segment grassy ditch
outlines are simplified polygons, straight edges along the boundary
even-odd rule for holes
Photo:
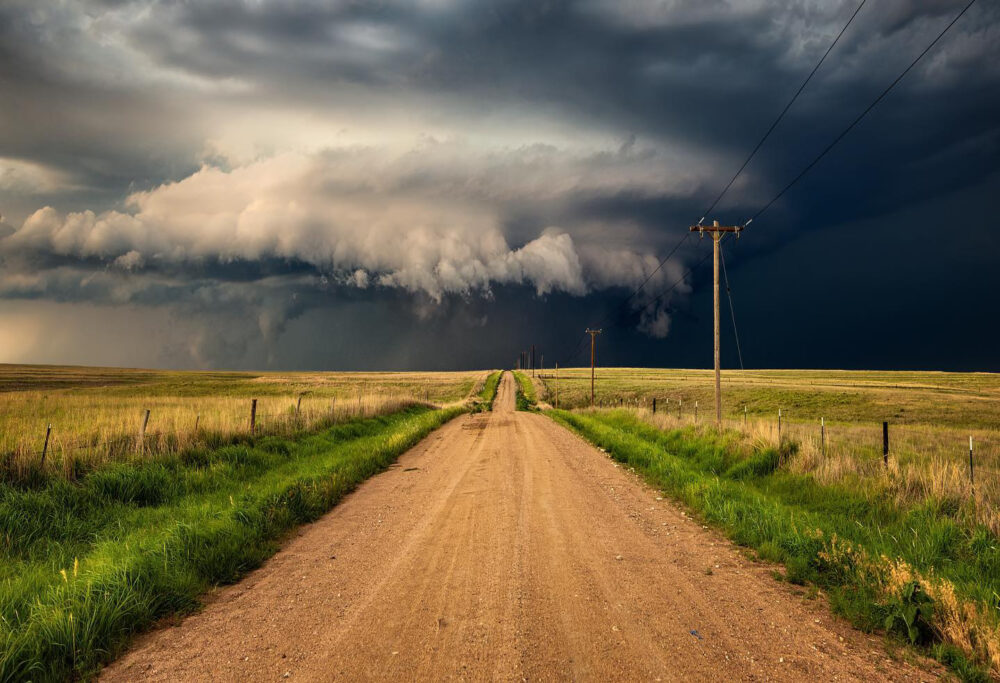
[[[476,395],[472,410],[474,412],[487,412],[492,411],[493,406],[497,393],[502,372],[496,371],[489,374],[486,378],[481,389]]]
[[[200,594],[213,585],[232,582],[273,554],[284,534],[297,525],[317,519],[366,478],[380,471],[431,431],[466,409],[458,406],[440,410],[417,405],[387,416],[358,420],[294,438],[267,437],[214,449],[189,450],[175,456],[98,468],[74,483],[55,476],[35,489],[0,484],[0,680],[61,680],[88,676],[119,653],[131,636],[164,616],[194,610]]]
[[[549,414],[643,475],[652,484],[686,504],[707,521],[723,529],[736,542],[755,549],[760,558],[785,564],[787,581],[817,585],[825,590],[834,609],[865,631],[885,630],[947,662],[964,680],[981,680],[1000,675],[1000,542],[986,527],[971,527],[955,518],[957,511],[933,502],[907,508],[897,505],[889,498],[869,495],[863,490],[843,485],[823,485],[808,476],[788,470],[784,465],[795,456],[795,444],[786,441],[780,447],[748,445],[738,433],[708,434],[693,427],[662,431],[626,411],[583,413],[553,411]]]
[[[533,410],[537,400],[533,383],[529,376],[519,371],[514,371],[513,373],[516,380],[517,391],[516,392],[516,410]]]

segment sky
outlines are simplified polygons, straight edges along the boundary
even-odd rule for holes
[[[395,1],[227,0],[188,2],[137,0],[4,0],[0,10],[0,362],[277,370],[508,368],[533,343],[543,364],[583,365],[590,359],[584,328],[600,324],[599,364],[707,368],[712,362],[711,240],[685,235],[699,219],[744,225],[876,98],[966,5],[968,0],[868,0],[776,129],[709,216],[707,209],[858,7],[859,0],[595,0]],[[794,186],[723,247],[730,298],[723,298],[723,367],[1000,370],[997,213],[1000,184],[1000,5],[979,0],[871,112]]]

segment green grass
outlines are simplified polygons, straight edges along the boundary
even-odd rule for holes
[[[183,451],[180,455],[97,468],[74,483],[52,476],[32,487],[0,486],[0,680],[59,680],[90,675],[120,652],[132,635],[148,627],[161,617],[196,609],[199,595],[212,585],[233,582],[275,552],[283,535],[299,524],[317,519],[364,479],[380,471],[436,427],[466,410],[460,406],[438,410],[416,405],[395,414],[350,422],[292,438],[269,437],[216,448]]]
[[[932,503],[906,508],[859,488],[820,485],[812,477],[787,471],[782,465],[794,456],[795,443],[746,450],[740,434],[729,432],[717,434],[691,427],[663,431],[624,411],[585,413],[552,411],[550,415],[608,452],[615,459],[636,469],[653,485],[676,498],[741,544],[755,549],[761,558],[785,564],[787,581],[816,584],[826,590],[834,609],[868,632],[886,628],[927,648],[967,679],[974,680],[996,663],[1000,618],[1000,541],[985,528],[972,528],[956,519],[958,511]],[[955,609],[942,597],[925,629],[921,627],[916,606],[920,592],[908,592],[901,576],[913,577],[932,596],[947,596],[946,586],[951,586],[960,603],[974,605],[982,617],[977,623],[953,624]],[[969,636],[973,647],[958,648],[953,641]],[[908,629],[904,617],[916,619],[917,626]]]
[[[499,370],[489,374],[485,380],[482,388],[476,397],[476,401],[473,407],[473,412],[485,412],[492,411],[493,405],[497,394],[499,383],[502,374]]]
[[[516,382],[517,389],[516,396],[516,410],[532,410],[535,406],[537,400],[533,383],[531,378],[523,372],[517,371],[513,372]]]

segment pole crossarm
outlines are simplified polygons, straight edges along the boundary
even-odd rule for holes
[[[689,227],[689,232],[710,233],[740,233],[744,228],[744,226],[720,226],[716,220],[712,226],[700,225],[694,225]]]

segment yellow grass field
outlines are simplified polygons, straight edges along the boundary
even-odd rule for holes
[[[281,434],[329,421],[382,414],[414,402],[446,404],[463,400],[485,380],[486,372],[382,373],[320,373],[187,372],[75,367],[0,365],[0,457],[6,470],[22,468],[38,462],[44,449],[46,430],[52,425],[45,462],[47,468],[65,468],[69,476],[75,460],[100,461],[145,453],[175,451],[205,438],[224,439],[249,432],[252,399],[257,398],[256,427],[257,434]],[[140,436],[147,409],[151,412],[142,440]]]

